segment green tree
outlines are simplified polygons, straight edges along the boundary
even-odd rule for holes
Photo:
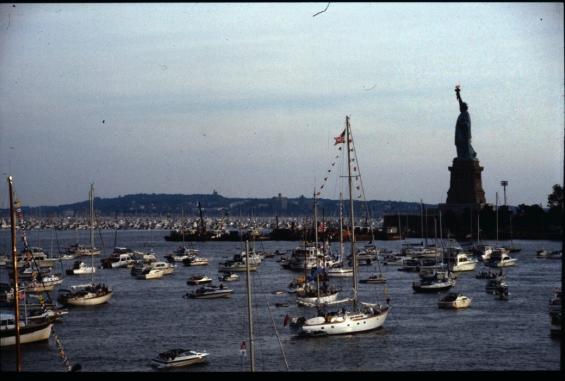
[[[553,208],[557,207],[558,208],[562,208],[563,204],[563,189],[560,184],[556,184],[554,185],[553,186],[553,191],[552,193],[548,195],[548,200],[547,205],[550,209]]]

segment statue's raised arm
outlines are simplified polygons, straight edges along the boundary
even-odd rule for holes
[[[460,114],[457,120],[455,132],[455,143],[457,150],[457,158],[465,160],[476,160],[476,153],[471,145],[471,122],[467,104],[463,102],[460,93],[461,90],[459,85],[455,86],[456,97],[459,103]]]

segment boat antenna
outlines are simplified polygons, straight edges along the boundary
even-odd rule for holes
[[[89,198],[90,206],[90,239],[91,253],[90,251],[91,257],[91,282],[94,286],[94,270],[95,272],[94,263],[94,233],[93,229],[94,223],[94,207],[93,203],[94,195],[94,183],[91,183],[90,186]]]
[[[15,315],[15,330],[16,352],[16,371],[21,373],[21,357],[19,311],[19,286],[17,266],[16,230],[16,217],[13,198],[13,176],[7,177],[9,192],[11,227],[11,233],[12,265],[14,277],[14,293]]]

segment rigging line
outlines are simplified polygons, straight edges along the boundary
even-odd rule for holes
[[[266,293],[262,293],[265,299],[270,318],[278,341],[286,368],[287,371],[289,371],[289,367],[287,359],[284,350],[274,319],[272,315],[271,307],[267,298],[267,297]],[[261,277],[259,273],[260,272],[256,272],[256,276],[258,279],[260,288],[263,289],[263,286]]]

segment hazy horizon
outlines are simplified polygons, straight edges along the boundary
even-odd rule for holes
[[[496,191],[502,200],[501,180],[508,180],[508,204],[545,204],[554,184],[563,184],[564,132],[564,35],[562,3],[331,3],[324,13],[327,3],[180,3],[0,4],[0,170],[5,180],[0,189],[0,208],[8,207],[6,176],[14,176],[16,195],[24,206],[53,206],[85,201],[92,182],[97,197],[110,198],[130,194],[211,194],[213,190],[228,198],[312,197],[313,190],[320,188],[337,153],[333,138],[344,129],[345,116],[349,114],[367,200],[445,203],[449,187],[449,168],[455,155],[454,130],[459,111],[453,87],[459,83],[472,120],[472,144],[484,169],[481,177],[487,203],[494,204]],[[333,172],[319,198],[338,199]]]

